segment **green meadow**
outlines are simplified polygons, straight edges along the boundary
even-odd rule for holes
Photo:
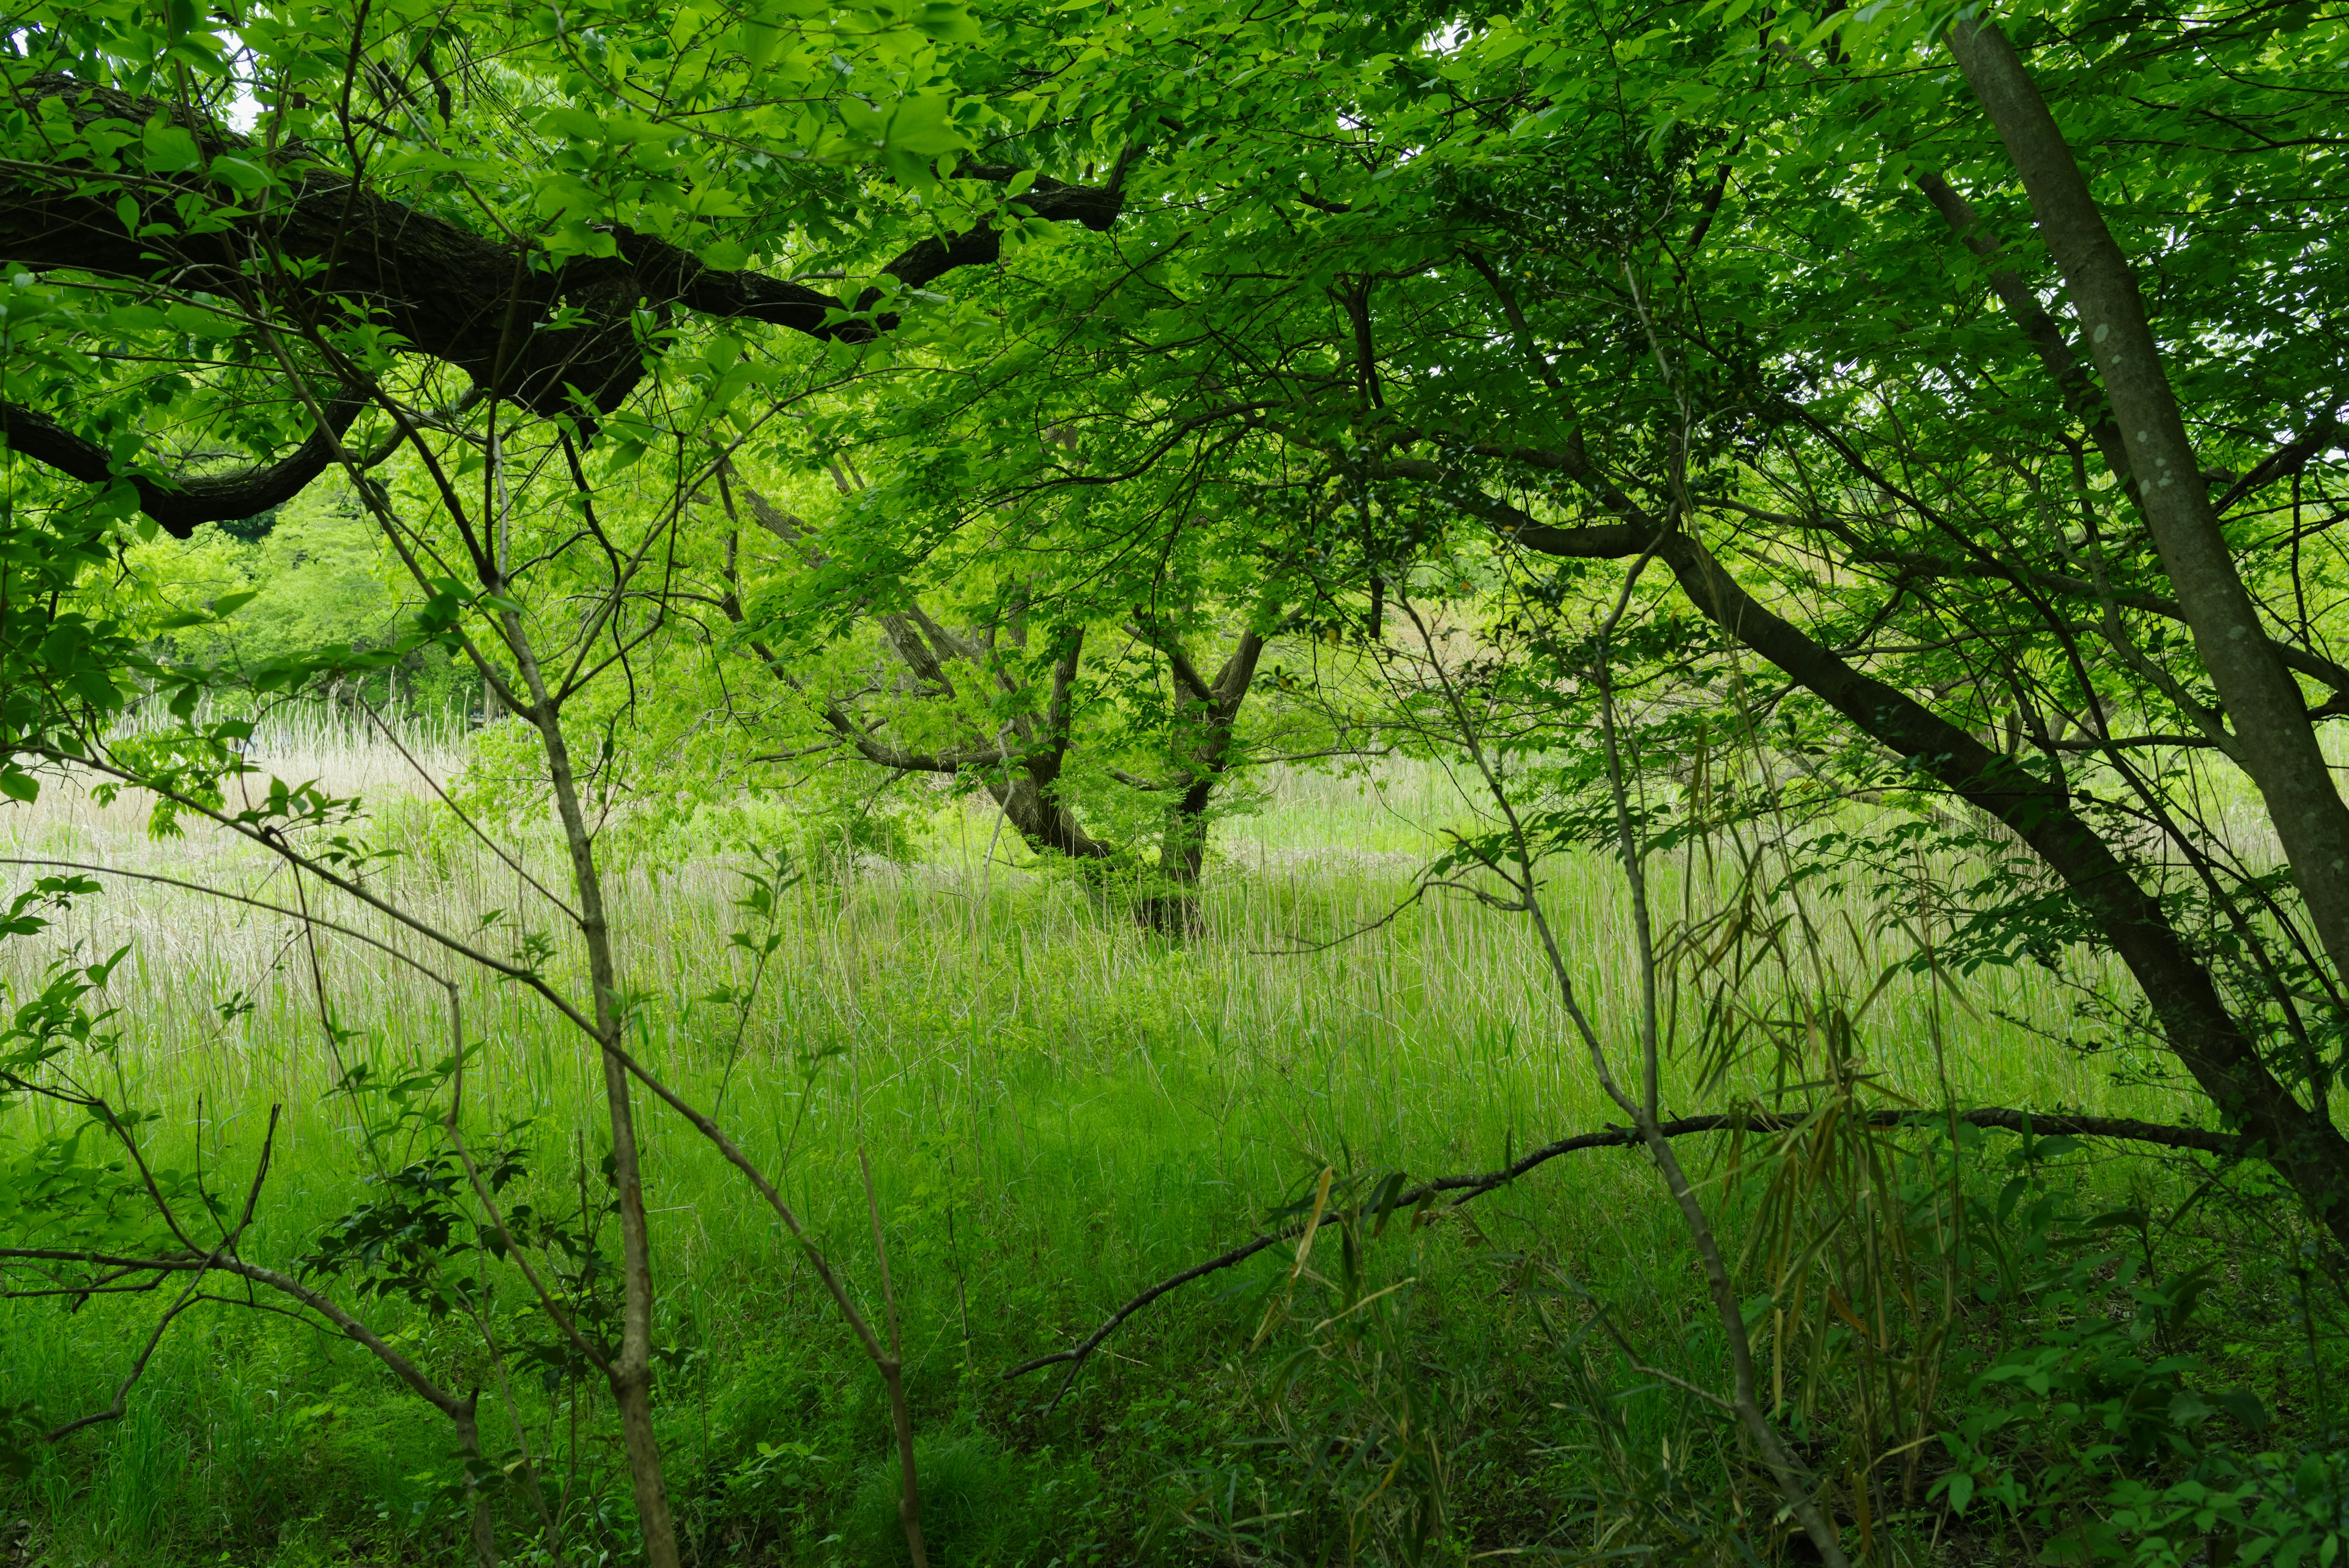
[[[1278,774],[1220,827],[1201,939],[1173,944],[1009,847],[988,812],[939,795],[903,863],[819,857],[764,910],[742,905],[753,819],[653,833],[628,851],[614,909],[642,1057],[770,1169],[874,1315],[880,1279],[860,1155],[868,1161],[905,1345],[933,1562],[959,1565],[1246,1560],[1254,1521],[1294,1510],[1299,1435],[1268,1414],[1263,1383],[1335,1270],[1284,1243],[1161,1298],[1106,1340],[1061,1392],[1062,1366],[1007,1380],[1008,1367],[1073,1343],[1138,1290],[1247,1239],[1336,1175],[1472,1173],[1616,1119],[1569,1034],[1526,919],[1448,892],[1411,899],[1418,869],[1475,807],[1441,768],[1392,763],[1367,774]],[[152,1157],[243,1192],[274,1112],[279,1119],[249,1256],[291,1271],[374,1177],[426,1152],[420,1127],[370,1137],[364,1097],[329,1092],[355,1066],[391,1082],[450,1054],[447,996],[387,950],[427,958],[423,944],[362,910],[312,902],[344,935],[157,879],[223,887],[281,909],[320,898],[256,857],[202,835],[152,838],[141,804],[56,791],[0,818],[5,856],[128,869],[36,942],[0,946],[20,989],[63,944],[128,954],[108,987],[119,1102],[201,1107],[194,1122],[152,1128]],[[1483,1197],[1347,1233],[1345,1266],[1408,1307],[1402,1344],[1441,1439],[1449,1532],[1464,1552],[1599,1542],[1624,1489],[1655,1501],[1735,1465],[1723,1423],[1667,1378],[1717,1376],[1720,1347],[1684,1239],[1636,1150],[1569,1153]],[[77,1434],[6,1487],[16,1561],[47,1565],[456,1562],[461,1469],[447,1427],[362,1351],[310,1324],[229,1299],[194,1303],[160,1344],[119,1420]],[[902,1554],[882,1386],[771,1213],[693,1129],[640,1096],[656,1251],[658,1422],[694,1562],[895,1563]],[[2180,1120],[2184,1098],[2128,1071],[2127,1052],[2064,1050],[2071,993],[2028,968],[1879,978],[1908,942],[1855,897],[1811,909],[1821,981],[1869,998],[1854,1033],[1873,1103],[2000,1105]],[[361,1303],[378,1332],[480,1401],[511,1518],[551,1521],[535,1560],[627,1562],[631,1508],[605,1393],[533,1349],[533,1303],[507,1280],[482,1324],[393,1294]],[[462,979],[465,1124],[528,1164],[511,1193],[598,1207],[601,1083],[575,1033],[516,987]],[[429,821],[401,757],[356,731],[288,726],[264,765],[375,802],[379,889],[457,931],[530,903],[531,838],[514,866]],[[0,1383],[48,1414],[105,1407],[160,1306],[134,1294],[0,1305]],[[1626,898],[1609,863],[1553,861],[1543,892],[1588,1009],[1614,1041],[1628,1042],[1638,998]],[[2241,1317],[2211,1352],[2257,1371],[2293,1351],[2281,1275],[2235,1267],[2226,1285]],[[2099,1146],[2058,1163],[2074,1188],[2178,1200],[2202,1175]],[[2203,1202],[2168,1244],[2253,1256],[2274,1242],[2222,1204]],[[1790,1086],[1756,1060],[1702,1103],[1785,1104]],[[1718,1136],[1685,1144],[1710,1196],[1744,1211]],[[1995,1343],[2002,1308],[1973,1303],[1950,1342]],[[436,776],[459,770],[453,742],[417,732],[406,743]],[[1665,1114],[1698,1104],[1694,1061],[1673,1057]],[[1994,1187],[2006,1138],[1976,1155]],[[1337,1406],[1379,1396],[1339,1377]]]

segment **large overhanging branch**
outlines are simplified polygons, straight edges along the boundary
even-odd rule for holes
[[[618,225],[609,230],[616,255],[555,259],[527,244],[484,236],[434,213],[392,200],[331,170],[311,169],[254,214],[223,207],[222,226],[190,234],[177,204],[191,197],[212,208],[218,194],[201,175],[110,180],[83,169],[16,166],[0,187],[0,259],[36,272],[68,272],[145,283],[164,279],[179,293],[209,293],[295,323],[314,323],[350,306],[398,334],[409,350],[462,370],[477,384],[541,416],[616,410],[645,375],[645,352],[634,318],[640,307],[765,322],[822,339],[865,343],[898,325],[879,283],[848,298],[753,271],[709,268],[680,245]],[[252,515],[252,497],[292,482],[309,463],[293,459],[234,483],[192,479],[140,487],[171,526]],[[971,229],[912,244],[877,272],[898,289],[918,289],[957,269],[991,264],[1000,255],[1001,234],[984,220]],[[105,118],[140,124],[157,115],[190,124],[183,111],[55,73],[29,81],[18,107],[60,99],[78,128]],[[1036,217],[1107,231],[1123,207],[1119,183],[1090,188],[1041,178],[1019,200]],[[56,421],[13,414],[9,424],[31,436],[16,449],[75,478],[89,478],[85,452],[62,441]],[[191,122],[203,155],[271,156],[217,123]]]
[[[290,501],[339,457],[340,439],[366,404],[347,394],[321,404],[328,424],[285,458],[225,474],[184,476],[166,481],[134,473],[128,476],[138,493],[140,510],[175,537],[187,538],[202,523],[249,518]],[[106,450],[37,410],[0,400],[0,443],[83,483],[104,484],[116,478],[115,463]]]

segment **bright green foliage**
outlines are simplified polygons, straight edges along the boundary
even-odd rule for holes
[[[163,628],[157,646],[165,658],[211,670],[228,701],[242,679],[282,660],[300,661],[341,648],[366,654],[391,649],[409,628],[417,597],[375,526],[346,493],[324,481],[267,520],[267,532],[249,541],[218,526],[206,526],[186,542],[158,536],[127,551],[130,587],[147,591],[125,611],[138,623]],[[357,670],[356,687],[370,702],[432,712],[448,711],[466,699],[471,681],[452,668],[445,647],[429,642],[415,648],[397,663]],[[233,594],[241,597],[225,614],[219,601]]]
[[[656,1371],[683,1376],[646,1201],[678,1158],[656,1076],[695,1006],[730,1016],[719,1107],[761,992],[784,985],[780,895],[849,897],[980,790],[1095,913],[1114,870],[1137,877],[1140,912],[1178,948],[1211,935],[1198,883],[1261,762],[1400,750],[1487,786],[1413,889],[1464,892],[1529,914],[1537,885],[1600,846],[1629,880],[1643,968],[1585,1026],[1595,1060],[1619,1036],[1657,1045],[1659,989],[1683,1086],[1707,1110],[1766,1113],[1778,1143],[1675,1210],[1733,1273],[1672,1385],[1717,1401],[1741,1345],[1799,1354],[1841,1400],[1734,1399],[1746,1439],[1787,1433],[1794,1467],[1712,1449],[1653,1470],[1590,1372],[1591,1322],[1550,1337],[1569,1345],[1618,1492],[1654,1495],[1611,1518],[1593,1503],[1592,1550],[1706,1551],[1784,1506],[1832,1560],[1847,1485],[1864,1557],[1899,1491],[1905,1525],[1934,1431],[1955,1464],[1938,1493],[1960,1517],[1991,1504],[2056,1557],[2334,1551],[2329,1452],[2254,1454],[2210,1436],[2248,1412],[2198,1393],[2191,1272],[2115,1279],[2048,1240],[2060,1217],[1994,1203],[1987,1220],[1870,1118],[1962,1097],[1928,1026],[1936,1075],[1888,1088],[1858,1021],[1887,990],[2033,977],[2068,1002],[2029,1027],[2067,1047],[2117,1042],[2137,1083],[2290,1195],[2313,1246],[2349,1237],[2348,1006],[2302,895],[2339,866],[2289,865],[2199,649],[2214,646],[2138,507],[2162,483],[2207,486],[2257,632],[2328,725],[2349,712],[2339,557],[2348,27],[2304,5],[1775,11],[1740,0],[1357,10],[1236,3],[262,5],[237,14],[102,0],[16,17],[0,74],[0,794],[146,798],[156,838],[216,830],[272,858],[292,890],[221,887],[302,934],[317,1038],[367,1124],[264,1280],[217,1182],[142,1166],[150,1118],[72,1076],[136,1023],[90,1012],[119,960],[67,952],[13,1012],[8,1085],[81,1119],[63,1129],[9,1112],[11,1263],[116,1270],[131,1248],[158,1288],[234,1262],[306,1314],[342,1303],[481,1343],[369,1354],[451,1426],[416,1519],[559,1544],[547,1477],[450,1390],[509,1355],[567,1395],[602,1376],[633,1469],[597,1501],[597,1548],[679,1562],[654,1440]],[[1265,1463],[1192,1457],[1177,1511],[1267,1561],[1443,1560],[1528,1542],[1455,1539],[1454,1456],[1474,1402],[1424,1354],[1421,1302],[1341,1223],[1336,1269],[1308,1276],[1301,1250],[1246,1371]],[[2002,29],[2133,269],[2203,473],[2124,472],[2127,433],[2035,227],[2030,191],[1947,46],[1953,24]],[[246,760],[248,718],[289,699],[464,700],[487,718],[458,773],[374,819],[342,787]],[[607,1069],[597,1149],[561,1163],[459,1102],[467,1064],[526,1017]],[[754,840],[728,975],[688,1004],[657,929],[630,924],[632,874],[704,859],[717,840]],[[379,1078],[319,956],[320,930],[422,967],[436,1011]],[[986,1536],[1017,1468],[977,1437],[931,1444],[942,1557]],[[1938,1406],[1941,1358],[1961,1341],[1960,1268],[2035,1337]],[[769,1432],[731,1471],[678,1483],[770,1499],[823,1451]],[[769,1210],[816,1264],[776,1114]],[[498,907],[432,877],[496,839]],[[827,1482],[849,1515],[883,1518],[883,1470]],[[1869,972],[1818,962],[1826,898]],[[37,940],[53,877],[12,908],[8,933]],[[836,1293],[894,1398],[904,1369]],[[482,975],[515,1010],[460,1015]],[[170,1220],[202,1209],[221,1235],[200,1244]]]

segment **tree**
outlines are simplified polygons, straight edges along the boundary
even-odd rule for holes
[[[1221,432],[1274,433],[1361,497],[1354,527],[1297,533],[1370,621],[1381,591],[1450,528],[1485,529],[1505,549],[1574,561],[1658,562],[1713,644],[1681,673],[1718,681],[1726,658],[1761,658],[1781,681],[1735,721],[1860,739],[1843,787],[1880,785],[1882,771],[1970,804],[2025,845],[2043,871],[1964,916],[1978,956],[2010,961],[2080,940],[2119,957],[2183,1073],[2258,1145],[2333,1233],[2349,1238],[2349,1150],[2327,1108],[2344,1044],[2326,879],[2338,796],[2306,736],[2349,692],[2318,609],[2331,579],[2340,363],[2323,324],[2339,288],[2328,184],[2335,99],[2280,82],[2283,63],[2338,47],[2292,14],[2051,11],[2028,22],[2031,64],[2013,63],[1989,30],[1889,12],[1800,29],[1775,15],[1599,6],[1517,12],[1392,54],[1303,53],[1268,67],[1229,132],[1130,173],[1128,213],[1092,274],[1034,284],[1086,298],[1093,331],[1033,332],[1020,371],[1146,386],[1102,423],[1098,467],[1054,482],[1094,485]],[[2233,774],[2260,790],[2282,860],[2190,803]],[[2129,312],[2128,257],[2158,257],[2160,347]],[[2040,250],[2013,195],[2017,171],[2049,239]],[[1982,90],[1953,96],[1951,49]],[[1586,594],[1604,581],[1568,570],[1557,591]],[[2032,106],[2048,91],[2073,140]]]
[[[805,413],[887,448],[888,483],[827,527],[808,583],[819,630],[881,616],[899,667],[940,691],[978,669],[997,690],[920,741],[933,763],[981,769],[1025,833],[1086,858],[1062,784],[1085,647],[1123,627],[1168,674],[1165,870],[1182,879],[1265,639],[1297,621],[1372,645],[1430,575],[1560,562],[1539,593],[1605,607],[1609,659],[1533,651],[1516,680],[1563,686],[1640,658],[1639,676],[1787,759],[1780,783],[1965,805],[2031,859],[1959,911],[1953,961],[2050,963],[2084,942],[2119,959],[2180,1069],[2339,1239],[2349,1240],[2349,1154],[2329,1099],[2342,1065],[2349,818],[2317,741],[2349,693],[2327,638],[2339,538],[2341,99],[2308,65],[2340,63],[2349,36],[2302,9],[2057,6],[2000,18],[1886,8],[1812,17],[1722,5],[1526,6],[1488,16],[1210,4],[973,16],[952,5],[802,17],[707,5],[249,11],[228,31],[106,0],[29,12],[11,36],[0,247],[12,267],[0,423],[16,486],[0,534],[0,788],[22,799],[45,768],[100,767],[367,901],[347,864],[295,847],[288,827],[333,827],[346,805],[288,786],[257,814],[223,805],[234,727],[191,722],[208,672],[170,664],[88,593],[129,536],[260,513],[337,468],[414,580],[424,616],[396,649],[452,648],[533,738],[561,822],[569,879],[550,893],[585,981],[573,991],[438,930],[443,950],[526,985],[580,1031],[603,1075],[623,1244],[614,1343],[592,1347],[619,1404],[650,1560],[677,1559],[649,1414],[651,1262],[635,1091],[654,1093],[792,1217],[757,1167],[629,1055],[626,945],[604,909],[595,772],[574,749],[703,587],[767,668],[781,623],[706,530],[723,467]],[[984,562],[1005,514],[1061,556],[1043,594],[994,561],[950,612],[917,614],[928,573]],[[11,1261],[196,1276],[245,1262],[222,1240]],[[833,735],[890,766],[914,743],[827,692],[814,705]],[[189,722],[136,748],[111,731],[135,684]],[[1612,714],[1601,737],[1626,866],[1670,820],[1630,824]],[[313,651],[254,677],[281,691],[367,662]],[[46,1034],[15,1061],[19,1092],[49,1092]],[[2255,833],[2201,804],[2245,787],[2261,802]],[[823,1275],[885,1379],[896,1355]],[[1640,755],[1668,775],[1682,730],[1655,723]],[[1194,657],[1209,628],[1240,639],[1216,678]],[[919,1531],[903,1400],[896,1401],[909,1538]],[[1003,689],[1017,603],[1039,634]],[[1660,1150],[1655,1093],[1623,1099]],[[1656,1155],[1695,1234],[1702,1207]],[[484,1213],[497,1188],[460,1158]]]
[[[1244,732],[1241,722],[1269,641],[1298,625],[1310,607],[1311,578],[1251,547],[1245,528],[1212,527],[1203,511],[1177,545],[1134,558],[1120,543],[1155,535],[1130,523],[1135,498],[1120,493],[1081,506],[1010,506],[988,526],[948,532],[935,552],[910,563],[868,530],[892,534],[942,499],[921,485],[870,487],[835,460],[828,467],[850,516],[819,538],[813,524],[776,505],[729,463],[719,480],[730,525],[723,610],[759,664],[802,699],[820,734],[779,754],[792,760],[826,749],[885,771],[975,780],[1030,851],[1067,860],[1101,892],[1112,877],[1139,882],[1139,918],[1169,935],[1196,934],[1211,806],[1230,773],[1268,761],[1301,761],[1353,748],[1303,711],[1283,707]],[[845,689],[765,640],[803,644],[839,625],[843,601],[871,614],[890,675],[858,662]],[[1103,792],[1163,796],[1154,867],[1086,820],[1080,805],[1087,784],[1097,805]],[[746,516],[779,544],[784,578],[761,593],[743,587],[737,539]],[[1231,650],[1209,676],[1194,663],[1188,647],[1200,632],[1231,638]],[[1263,487],[1237,477],[1221,504],[1251,518]],[[910,579],[926,578],[957,607],[943,618],[925,607]],[[845,570],[823,541],[844,540],[847,559],[882,565]],[[1102,676],[1102,647],[1123,643],[1106,663],[1129,667]],[[1163,682],[1137,671],[1157,663]]]
[[[282,856],[300,873],[527,987],[583,1033],[602,1069],[622,1258],[610,1342],[588,1339],[534,1275],[533,1293],[614,1392],[648,1559],[673,1564],[678,1552],[650,1415],[652,1268],[635,1088],[646,1085],[730,1157],[805,1242],[781,1196],[710,1121],[629,1064],[624,951],[604,908],[603,877],[566,714],[661,628],[662,555],[696,479],[680,473],[665,506],[600,510],[580,448],[608,480],[657,439],[643,408],[698,429],[779,370],[729,337],[669,326],[665,316],[771,323],[833,343],[873,344],[896,325],[895,297],[998,251],[1009,171],[984,170],[964,224],[924,233],[942,194],[926,160],[965,146],[988,99],[955,87],[956,59],[990,78],[995,67],[959,47],[978,32],[960,8],[933,5],[912,26],[873,12],[816,21],[618,7],[595,18],[378,8],[244,15],[231,38],[126,6],[43,10],[21,19],[7,62],[14,174],[0,199],[0,248],[14,260],[4,431],[23,490],[9,520],[5,773],[11,795],[29,797],[39,768],[88,767]],[[133,511],[175,535],[283,504],[330,466],[342,471],[427,601],[423,623],[393,651],[452,645],[538,741],[570,862],[567,890],[552,894],[585,971],[578,993],[406,914],[361,886],[348,845],[314,854],[285,830],[340,823],[350,805],[285,786],[239,814],[222,797],[246,725],[192,722],[206,671],[162,666],[139,653],[133,627],[85,616],[76,596]],[[929,192],[929,211],[885,192],[914,232],[849,300],[742,266],[808,233],[853,247],[859,164],[874,159]],[[244,1268],[235,1235],[199,1248],[158,1196],[163,1241],[131,1254],[9,1248],[10,1267],[172,1276]],[[78,1104],[136,1156],[136,1117],[59,1084],[46,1035],[11,1052],[9,1088]],[[806,1242],[894,1395],[909,1544],[921,1560],[911,1445],[893,1334],[885,1346]],[[1105,221],[1115,190],[1068,188],[1025,170],[1021,222]],[[124,745],[112,729],[133,680],[163,685],[178,730]],[[365,658],[332,650],[281,661],[254,678],[264,692],[331,679]],[[465,1156],[452,1089],[444,1130],[481,1209],[495,1220],[494,1189]],[[264,455],[234,472],[188,471],[174,457],[231,449]],[[364,1324],[316,1291],[295,1298],[365,1343]],[[591,606],[582,621],[533,609],[539,593]],[[254,135],[223,123],[240,101],[258,109]],[[530,1238],[503,1238],[526,1276]],[[470,1045],[452,1017],[457,1070]]]

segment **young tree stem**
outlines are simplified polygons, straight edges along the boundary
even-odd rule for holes
[[[623,1251],[622,1344],[607,1372],[620,1421],[630,1479],[650,1568],[679,1568],[676,1532],[651,1416],[651,1322],[653,1297],[649,1240],[628,1075],[616,1056],[626,1023],[619,1007],[616,965],[593,836],[581,806],[575,775],[557,705],[549,693],[533,643],[513,609],[500,610],[502,631],[532,702],[525,715],[540,733],[564,836],[572,863],[581,935],[588,957],[595,1030],[612,1135],[613,1176],[618,1203]]]

